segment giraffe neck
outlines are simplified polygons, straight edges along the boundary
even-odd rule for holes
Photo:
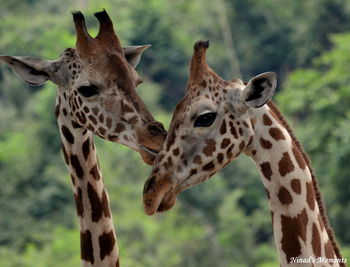
[[[259,170],[267,195],[272,218],[274,236],[281,266],[345,266],[342,262],[338,263],[337,259],[341,258],[333,233],[328,223],[318,186],[307,157],[282,116],[271,102],[268,109],[261,108],[256,115],[254,129],[254,140],[249,150]],[[318,262],[317,259],[329,259],[336,262],[328,263],[324,261]]]
[[[71,120],[65,109],[65,101],[63,97],[58,96],[56,103],[56,114],[61,136],[63,154],[71,177],[76,207],[80,228],[80,238],[82,266],[119,266],[119,259],[117,242],[109,203],[109,199],[107,191],[104,185],[96,151],[91,132],[79,126]]]

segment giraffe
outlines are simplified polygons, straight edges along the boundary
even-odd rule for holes
[[[218,76],[206,63],[205,55],[210,42],[200,41],[195,44],[190,69],[190,74],[185,96],[176,107],[166,139],[161,150],[156,157],[152,172],[144,187],[143,198],[145,212],[150,215],[170,209],[176,202],[176,195],[187,188],[203,182],[243,153],[251,157],[255,162],[266,190],[271,213],[275,243],[278,253],[281,266],[345,266],[328,220],[315,175],[308,158],[284,118],[277,108],[270,100],[275,90],[277,81],[276,74],[272,72],[263,73],[254,77],[246,84],[237,79],[227,81]]]
[[[80,227],[80,241],[82,266],[119,266],[118,246],[111,213],[108,194],[104,185],[93,138],[94,134],[104,139],[117,143],[123,144],[140,153],[144,161],[148,164],[152,164],[155,154],[160,148],[165,139],[166,133],[161,123],[156,122],[134,89],[141,81],[135,69],[140,59],[142,52],[147,49],[150,45],[122,47],[117,36],[114,31],[112,22],[105,10],[94,14],[100,25],[98,34],[95,38],[91,37],[86,29],[84,15],[80,12],[72,12],[77,35],[76,48],[65,49],[58,60],[47,60],[39,58],[27,57],[0,56],[1,60],[5,62],[20,78],[32,85],[40,85],[49,80],[58,85],[55,112],[61,137],[63,155],[70,174],[78,219]]]

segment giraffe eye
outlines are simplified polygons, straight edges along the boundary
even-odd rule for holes
[[[88,85],[90,86],[82,86],[78,88],[78,92],[85,97],[90,97],[95,95],[98,94],[98,87],[93,85]]]
[[[213,112],[209,113],[206,113],[201,115],[197,117],[194,123],[194,127],[209,127],[215,120],[217,114]]]

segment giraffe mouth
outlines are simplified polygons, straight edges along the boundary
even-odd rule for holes
[[[142,145],[141,144],[140,149],[146,152],[155,157],[156,155],[157,157],[158,152],[152,149],[146,147]]]

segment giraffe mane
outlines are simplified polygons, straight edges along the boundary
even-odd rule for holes
[[[316,199],[319,209],[321,217],[328,235],[335,253],[338,259],[342,258],[339,247],[336,241],[333,229],[331,227],[326,213],[326,209],[321,192],[320,192],[317,179],[315,178],[317,177],[313,168],[309,157],[304,150],[302,146],[295,136],[292,130],[282,114],[277,107],[271,100],[267,104],[268,106],[279,121],[285,128],[287,130],[296,146],[306,163],[310,171],[312,178],[313,187],[315,192]],[[345,267],[345,263],[339,262],[340,266]]]

